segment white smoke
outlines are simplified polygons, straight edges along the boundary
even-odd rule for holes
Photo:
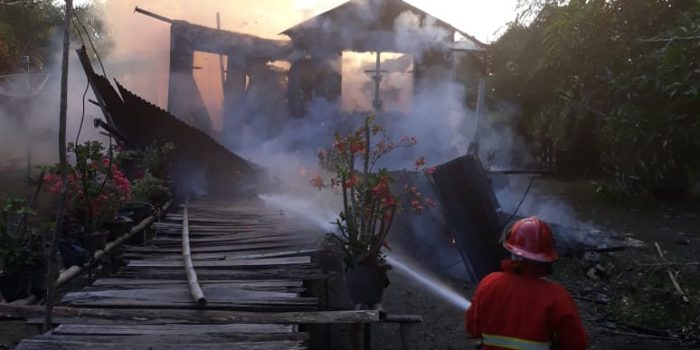
[[[48,80],[37,94],[24,101],[9,98],[10,104],[4,106],[0,105],[0,167],[16,169],[25,167],[28,149],[30,154],[34,173],[39,165],[50,165],[58,161],[58,139],[60,92],[60,64],[61,60],[58,39],[53,44],[55,55],[51,61],[53,63],[40,72],[31,72],[36,76],[34,86],[38,88],[43,76],[47,74]],[[85,98],[85,106],[83,110],[83,94],[86,88],[87,80],[75,53],[79,45],[74,42],[71,46],[69,58],[68,93],[67,128],[67,142],[75,142],[81,123],[81,117],[84,111],[84,119],[79,142],[90,140],[106,140],[93,126],[93,119],[102,117],[101,111],[87,100],[96,100],[90,88]],[[12,80],[26,81],[23,73],[19,72]],[[12,84],[4,80],[2,84]]]
[[[427,17],[425,23],[421,23],[421,19],[415,13],[407,11],[399,15],[394,23],[394,28],[396,35],[396,47],[401,51],[412,55],[418,59],[420,59],[427,48],[434,48],[447,49],[447,45],[439,45],[442,43],[447,43],[450,38],[447,30],[441,27],[437,26],[436,19],[432,17]]]
[[[287,186],[287,193],[269,194],[268,200],[286,202],[325,218],[330,213],[337,214],[337,197],[314,190],[308,183],[312,176],[319,174],[317,152],[331,144],[334,131],[349,131],[357,127],[370,112],[374,86],[365,70],[375,69],[372,64],[363,64],[356,69],[358,76],[343,76],[342,95],[351,94],[367,109],[352,108],[353,113],[342,113],[342,103],[318,97],[310,102],[305,116],[298,118],[290,117],[286,110],[274,108],[280,99],[286,103],[285,87],[268,88],[251,83],[245,103],[237,108],[244,115],[224,116],[223,125],[229,123],[235,127],[224,128],[218,139],[246,158],[264,166]],[[401,103],[385,105],[391,112],[381,113],[378,120],[394,140],[404,136],[416,136],[419,142],[414,148],[398,150],[381,164],[394,170],[413,169],[415,159],[424,155],[432,167],[466,154],[476,132],[476,117],[467,100],[477,91],[475,86],[464,87],[450,71],[425,71],[413,88],[406,109],[399,108]],[[116,72],[129,87],[164,107],[168,64],[143,65],[144,62],[168,62],[168,25],[131,12],[135,5],[145,6],[168,17],[214,26],[214,17],[210,6],[184,5],[162,0],[147,2],[132,0],[120,2],[111,0],[107,6],[112,9],[109,21],[115,32],[115,54],[110,60],[116,64],[122,63]],[[381,0],[365,0],[351,19],[318,19],[312,22],[320,39],[332,34],[334,43],[343,48],[354,48],[357,42],[363,45],[361,51],[370,51],[386,47],[405,56],[382,61],[382,69],[388,70],[382,82],[382,99],[389,101],[387,94],[406,87],[395,78],[415,70],[414,62],[421,61],[426,51],[433,50],[451,57],[448,32],[431,17],[422,20],[411,12],[402,13],[387,30],[368,34],[362,30],[379,19]],[[500,122],[492,122],[493,112],[486,109],[479,122],[481,159],[490,167],[509,168],[522,168],[529,162],[523,143],[507,126],[510,117],[507,112],[499,117]],[[264,17],[249,16],[255,25],[245,22],[243,14],[223,12],[224,28],[269,38],[295,23],[287,23],[275,27],[285,8],[276,8],[269,14],[277,20],[266,21]],[[566,224],[576,221],[575,216],[556,199],[550,203],[541,199],[544,193],[532,191],[518,212],[537,215]],[[524,188],[514,185],[497,194],[506,212],[516,207]],[[221,80],[216,60],[210,60],[210,74],[205,74],[206,68],[197,72],[197,79]],[[207,103],[221,103],[221,93],[203,87],[203,97]],[[296,50],[286,59],[291,62],[318,52]],[[339,64],[329,67],[345,74],[346,68]],[[206,5],[221,4],[213,0],[207,0]],[[133,36],[135,28],[144,34]],[[300,21],[302,16],[295,13],[293,17]],[[473,43],[462,45],[473,49]],[[122,62],[136,62],[132,66]]]

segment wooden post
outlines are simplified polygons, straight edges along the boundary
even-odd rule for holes
[[[401,348],[403,350],[410,350],[409,333],[410,327],[411,325],[407,323],[401,323],[400,326]]]
[[[483,116],[483,108],[485,93],[486,85],[486,80],[482,75],[479,79],[477,97],[477,102],[475,114],[475,129],[474,134],[469,153],[475,155],[478,160],[479,155],[480,143],[480,129],[481,119]]]
[[[51,241],[50,252],[47,264],[47,298],[45,308],[45,316],[43,328],[44,333],[48,331],[52,325],[53,305],[55,294],[56,264],[59,238],[63,221],[67,197],[68,183],[67,165],[66,142],[67,100],[68,76],[68,66],[70,39],[70,30],[73,2],[72,0],[66,0],[64,23],[64,31],[62,61],[62,69],[60,93],[59,138],[59,158],[63,185],[61,190],[60,201],[58,205],[55,227]]]
[[[362,350],[371,350],[371,325],[370,323],[366,323],[362,326],[364,327],[363,337],[364,345],[364,349]]]
[[[222,90],[225,89],[226,85],[226,75],[223,56],[222,54],[219,54],[219,61],[221,80],[222,86]],[[217,29],[221,30],[220,12],[217,12],[216,15]]]
[[[199,284],[196,272],[192,263],[189,237],[188,214],[189,196],[186,200],[183,210],[182,227],[182,249],[183,261],[189,287],[193,299],[199,306],[205,306],[207,301]]]
[[[352,323],[351,326],[350,334],[351,340],[351,350],[360,350],[360,338],[361,334],[360,327],[361,325],[358,323]]]

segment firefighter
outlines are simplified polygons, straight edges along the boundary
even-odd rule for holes
[[[504,232],[503,247],[511,253],[511,259],[503,260],[501,264],[503,271],[489,274],[479,284],[473,297],[472,304],[465,314],[466,330],[473,338],[477,338],[484,349],[547,350],[551,349],[578,350],[586,349],[587,337],[572,297],[562,286],[544,278],[551,270],[551,264],[558,259],[551,230],[547,224],[536,217],[530,217],[518,221]]]

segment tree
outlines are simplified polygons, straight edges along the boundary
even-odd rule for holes
[[[564,4],[554,1],[527,3],[536,9],[536,16],[527,24],[516,22],[490,47],[490,68],[494,77],[492,81],[497,97],[518,103],[522,109],[519,119],[520,130],[546,149],[570,152],[578,165],[610,174],[625,191],[641,191],[659,194],[681,194],[689,185],[689,179],[700,167],[690,154],[698,150],[697,92],[700,87],[697,65],[700,6],[697,1],[677,0],[636,1],[632,0],[573,0]],[[558,157],[560,166],[564,157]]]
[[[0,1],[0,74],[7,74],[26,69],[22,57],[30,56],[31,68],[41,70],[45,66],[51,64],[51,60],[56,57],[55,50],[60,48],[61,32],[61,27],[64,16],[63,7],[60,2],[49,0],[18,0],[16,1]],[[74,18],[71,33],[74,40],[79,38],[78,31],[87,40],[88,35],[94,43],[100,53],[104,55],[112,45],[111,39],[101,19],[102,9],[102,4],[97,2],[91,2],[75,8]]]

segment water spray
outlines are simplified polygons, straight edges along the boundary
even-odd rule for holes
[[[428,291],[441,298],[447,301],[454,306],[462,310],[466,310],[471,306],[471,302],[447,286],[433,278],[423,273],[401,261],[395,256],[391,254],[387,254],[386,261],[393,267],[403,274],[410,277],[424,287],[428,289]]]
[[[404,275],[409,277],[417,282],[423,287],[436,296],[446,301],[461,310],[466,310],[470,307],[471,302],[455,291],[443,283],[423,272],[407,264],[397,255],[389,253],[386,258],[388,263],[398,271]],[[307,219],[325,232],[335,232],[335,228],[331,219],[321,219],[322,215],[317,215],[311,214],[322,210],[309,201],[294,197],[282,195],[259,195],[258,197],[267,203],[287,210]],[[328,217],[333,217],[331,212]]]

